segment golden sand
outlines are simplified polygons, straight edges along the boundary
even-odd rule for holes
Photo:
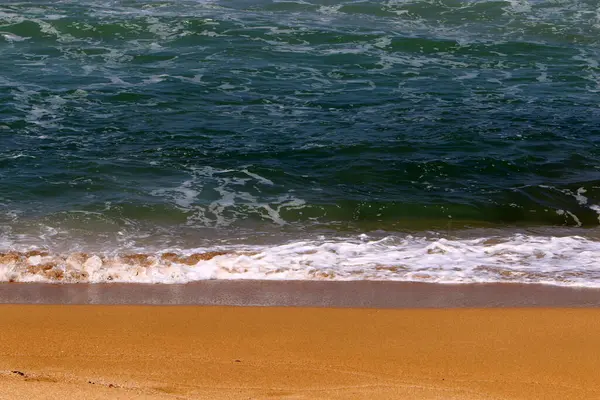
[[[600,399],[600,309],[473,309],[411,310],[135,306],[78,306],[2,305],[0,309],[0,399],[200,399],[567,399]]]

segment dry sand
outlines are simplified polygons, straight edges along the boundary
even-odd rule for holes
[[[215,307],[185,306],[1,305],[0,310],[0,399],[131,399],[198,399],[342,399],[600,399],[600,309],[412,309],[396,310],[366,309]]]

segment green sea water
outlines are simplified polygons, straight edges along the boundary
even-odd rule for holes
[[[452,234],[483,238],[489,232],[536,232],[543,236],[597,237],[600,214],[600,13],[597,0],[514,0],[508,1],[412,0],[363,1],[325,0],[272,1],[262,0],[143,0],[9,1],[0,3],[0,233],[4,249],[46,248],[53,251],[161,248],[259,244],[347,235]]]

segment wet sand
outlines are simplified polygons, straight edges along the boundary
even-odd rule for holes
[[[588,288],[561,287],[535,284],[496,283],[492,284],[446,285],[439,284],[383,281],[291,281],[210,280],[184,284],[155,285],[151,284],[61,284],[33,283],[0,283],[0,303],[11,304],[112,304],[264,306],[329,307],[380,308],[529,307],[600,307],[600,289]]]
[[[386,309],[273,307],[38,305],[0,305],[0,399],[38,398],[141,399],[400,399],[600,399],[598,376],[600,362],[600,309],[593,308]]]

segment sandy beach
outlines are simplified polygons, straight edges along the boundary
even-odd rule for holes
[[[143,399],[257,399],[278,398],[301,399],[399,399],[600,399],[597,375],[600,363],[600,309],[537,308],[441,309],[381,309],[264,307],[41,305],[0,305],[0,399],[32,398]]]

